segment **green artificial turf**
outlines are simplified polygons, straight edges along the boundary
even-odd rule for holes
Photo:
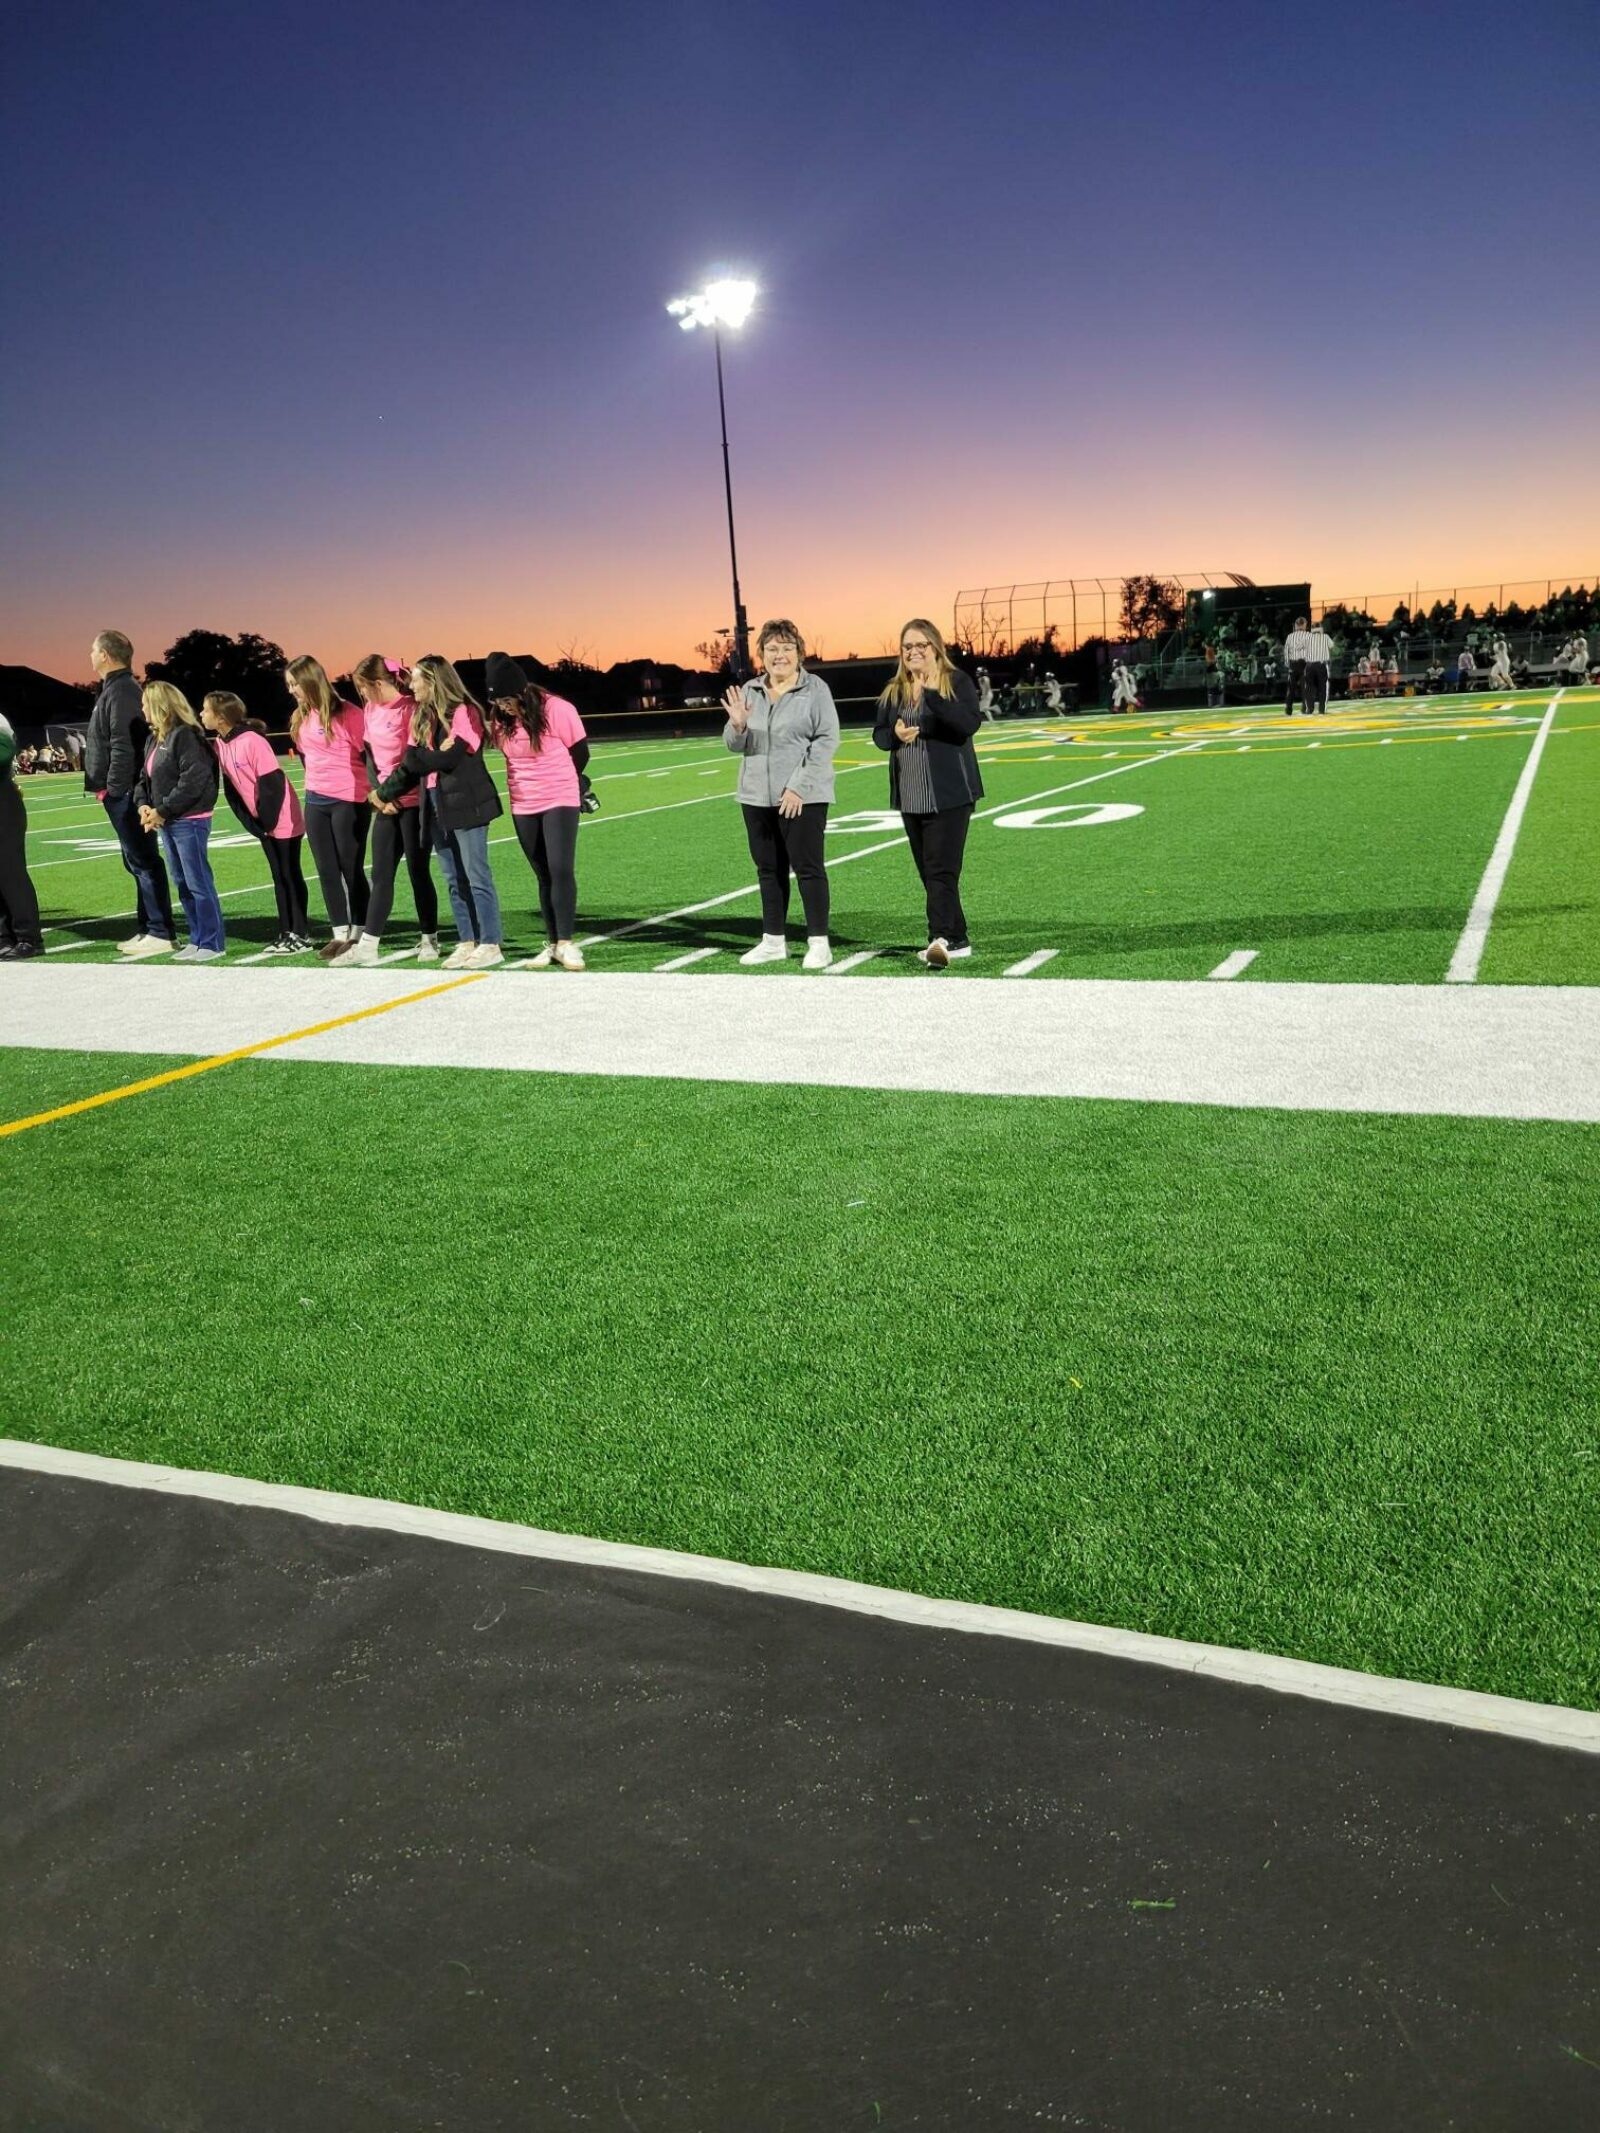
[[[402,1500],[1557,1702],[1600,1702],[1600,1508],[1595,1451],[1600,1136],[1575,1126],[261,1062],[226,1069],[1,1142],[0,1426],[23,1439]],[[0,1113],[11,1119],[160,1069],[162,1060],[0,1052]]]
[[[1073,978],[1202,978],[1237,949],[1256,951],[1244,981],[1442,982],[1547,699],[1523,697],[1515,726],[1496,725],[1486,702],[1364,710],[1359,730],[1249,713],[991,726],[980,737],[988,816],[974,821],[963,890],[979,955],[950,978],[991,974],[1043,948],[1057,951],[1031,982]],[[730,969],[761,928],[729,756],[713,735],[661,742],[599,744],[594,766],[604,812],[584,822],[579,845],[580,933],[608,937],[590,952],[594,968],[642,970],[704,945],[720,952],[700,970]],[[1595,881],[1596,734],[1578,728],[1600,715],[1592,699],[1562,704],[1507,887],[1506,944],[1491,934],[1484,979],[1544,983],[1594,982],[1600,967],[1600,890]],[[54,947],[82,933],[98,941],[71,960],[107,959],[127,923],[127,879],[115,854],[90,849],[108,837],[99,808],[68,789],[30,784],[30,852]],[[873,975],[912,975],[924,933],[921,895],[906,846],[883,828],[828,836],[837,949],[878,949]],[[276,932],[261,854],[223,808],[216,817],[213,854],[234,960],[259,952]],[[512,956],[543,945],[532,879],[505,820],[492,847]],[[862,728],[846,729],[833,819],[887,810],[887,767]],[[994,810],[1132,803],[1141,813],[1093,828],[1001,828]],[[390,944],[413,944],[416,926],[402,882]],[[752,981],[781,982],[788,972],[765,970]],[[1204,736],[1202,753],[1173,754]]]

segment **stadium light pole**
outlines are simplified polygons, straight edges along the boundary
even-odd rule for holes
[[[672,300],[665,306],[686,333],[705,326],[711,329],[714,343],[725,492],[734,603],[734,655],[737,678],[743,681],[751,671],[748,622],[739,583],[724,386],[721,335],[723,326],[736,331],[747,320],[759,292],[756,283],[747,280],[721,279],[710,282],[697,294]]]

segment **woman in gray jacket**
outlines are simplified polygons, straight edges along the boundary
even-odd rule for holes
[[[760,942],[739,960],[749,966],[784,960],[788,953],[786,931],[791,873],[798,879],[808,938],[802,969],[823,971],[832,961],[829,933],[829,887],[822,854],[826,820],[834,789],[833,758],[839,742],[839,721],[829,687],[804,668],[805,645],[794,622],[778,618],[764,623],[757,641],[763,672],[750,682],[730,687],[725,694],[725,745],[741,758],[737,791],[760,887],[763,933]]]

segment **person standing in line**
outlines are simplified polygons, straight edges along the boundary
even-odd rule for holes
[[[402,854],[406,862],[420,934],[415,960],[426,963],[439,961],[437,892],[431,875],[429,849],[422,822],[419,793],[414,789],[379,807],[372,831],[372,878],[368,907],[359,937],[339,959],[339,967],[368,968],[378,964],[382,933],[391,915],[395,884]],[[368,777],[375,788],[398,769],[410,743],[417,707],[407,685],[406,668],[375,652],[358,663],[351,673],[362,699]]]
[[[546,946],[531,958],[531,968],[583,972],[586,962],[574,940],[577,898],[574,862],[590,748],[577,708],[532,681],[520,664],[502,652],[491,652],[485,666],[485,692],[490,701],[490,739],[505,757],[513,828],[538,884],[541,912],[547,935]]]
[[[37,896],[26,866],[27,809],[14,777],[14,763],[17,752],[14,731],[7,719],[0,714],[0,961],[27,960],[43,954],[42,930]]]
[[[303,655],[288,662],[284,677],[296,704],[289,725],[291,743],[304,762],[304,810],[306,830],[333,936],[317,953],[328,963],[352,949],[368,911],[369,887],[364,863],[371,818],[363,713],[358,706],[338,699],[320,661]]]
[[[141,702],[140,686],[132,672],[133,645],[124,633],[106,629],[93,639],[90,663],[101,684],[85,733],[83,772],[85,788],[99,799],[116,837],[125,869],[133,878],[136,894],[136,933],[118,946],[120,953],[135,960],[171,954],[174,947],[174,924],[170,892],[158,838],[143,828],[133,796],[147,733]]]
[[[1124,657],[1119,657],[1113,665],[1111,672],[1111,712],[1119,714],[1126,714],[1138,706],[1137,683],[1134,673]]]
[[[173,959],[178,962],[216,962],[225,952],[224,919],[207,851],[219,780],[218,763],[194,710],[182,692],[169,682],[146,682],[142,694],[142,711],[149,728],[150,741],[134,799],[143,828],[160,835],[191,938]]]
[[[503,962],[501,911],[488,850],[488,827],[504,810],[483,756],[486,728],[483,710],[470,695],[455,668],[440,655],[424,655],[409,671],[416,706],[410,740],[399,765],[376,790],[375,805],[386,814],[420,781],[425,828],[444,875],[459,942],[443,967],[487,969]]]
[[[1488,675],[1488,684],[1491,689],[1510,689],[1513,685],[1509,646],[1504,634],[1496,634],[1493,640],[1491,662]]]
[[[1285,643],[1285,657],[1290,673],[1290,691],[1292,699],[1297,677],[1306,715],[1325,715],[1328,706],[1331,647],[1327,632],[1320,627],[1311,628],[1307,617],[1300,616]]]
[[[916,956],[926,967],[940,969],[973,953],[959,890],[965,846],[974,808],[983,791],[972,739],[980,722],[974,684],[952,664],[939,629],[927,618],[913,618],[901,629],[899,669],[879,699],[874,743],[889,753],[890,805],[899,810],[926,898],[929,943]]]
[[[279,932],[267,956],[310,954],[314,945],[308,935],[308,901],[302,861],[305,822],[300,800],[278,760],[263,725],[251,719],[243,700],[230,692],[211,692],[203,700],[200,716],[205,730],[212,736],[229,803],[240,823],[260,841],[275,894]]]
[[[739,960],[747,967],[785,960],[791,872],[798,882],[807,934],[802,970],[826,970],[832,963],[829,884],[823,855],[826,821],[835,788],[833,760],[841,736],[837,711],[828,685],[806,669],[804,638],[792,620],[778,618],[764,622],[757,641],[762,673],[725,691],[724,744],[740,758],[737,792],[745,822],[748,847],[758,875],[763,932],[760,941]]]

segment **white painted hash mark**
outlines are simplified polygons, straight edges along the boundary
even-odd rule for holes
[[[880,949],[874,948],[857,952],[831,963],[827,968],[829,975],[842,974],[859,967],[882,953]]]
[[[653,967],[656,972],[668,972],[682,969],[710,958],[721,952],[715,945],[690,951],[667,960]]]
[[[1057,956],[1061,952],[1053,948],[1033,952],[1007,968],[1002,973],[1004,977],[1022,977],[1030,974]]]
[[[1258,950],[1240,950],[1233,952],[1220,964],[1207,975],[1211,980],[1227,980],[1237,977],[1257,958]]]
[[[1474,983],[1477,977],[1497,902],[1505,881],[1544,745],[1564,690],[1557,690],[1543,717],[1502,825],[1465,925],[1446,974],[1446,983]]]

